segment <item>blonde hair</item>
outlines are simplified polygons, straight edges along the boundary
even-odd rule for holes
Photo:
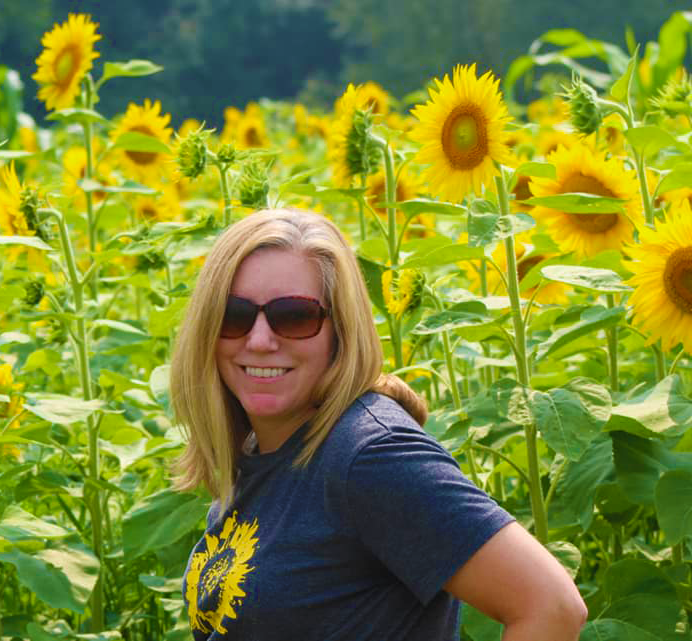
[[[423,425],[427,414],[424,403],[400,378],[381,375],[382,361],[381,344],[373,321],[370,300],[355,256],[336,226],[321,215],[306,211],[287,209],[257,211],[236,223],[219,237],[210,252],[201,271],[177,339],[171,364],[171,399],[177,420],[188,432],[187,448],[175,464],[179,475],[174,482],[179,489],[190,489],[202,484],[226,507],[231,500],[240,452],[250,427],[241,406],[222,381],[215,361],[215,348],[219,335],[227,297],[236,271],[246,257],[260,249],[275,248],[298,252],[315,261],[322,277],[324,300],[330,309],[335,338],[333,359],[326,373],[314,390],[312,400],[317,408],[304,439],[304,445],[295,461],[296,465],[306,465],[339,417],[354,400],[368,390],[379,391],[396,399]]]

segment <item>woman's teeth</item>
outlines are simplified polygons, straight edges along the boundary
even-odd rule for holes
[[[288,370],[285,368],[267,368],[245,367],[246,373],[251,376],[263,378],[269,378],[281,376],[285,374]]]

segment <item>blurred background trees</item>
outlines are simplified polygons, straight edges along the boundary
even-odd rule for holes
[[[148,59],[164,66],[165,72],[146,79],[134,92],[128,83],[128,98],[140,102],[145,97],[162,100],[163,110],[172,114],[174,126],[190,115],[206,121],[209,126],[221,127],[224,106],[241,106],[260,97],[303,100],[314,105],[329,105],[349,81],[375,80],[398,98],[418,89],[432,76],[446,73],[457,63],[477,62],[481,72],[489,68],[501,76],[514,58],[526,52],[528,44],[550,28],[571,28],[625,48],[625,27],[630,27],[637,41],[656,40],[660,27],[672,12],[688,9],[688,0],[574,0],[560,4],[549,0],[525,0],[520,5],[510,0],[169,0],[121,0],[117,3],[65,0],[0,0],[0,64],[18,71],[24,84],[24,109],[40,121],[46,113],[35,98],[36,86],[32,79],[42,34],[73,11],[91,13],[103,37],[97,46],[102,60],[119,61],[136,57]],[[103,93],[100,109],[109,116],[126,109],[115,81]]]

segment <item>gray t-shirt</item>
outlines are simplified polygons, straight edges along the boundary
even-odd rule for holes
[[[442,589],[445,582],[496,532],[514,519],[464,477],[454,459],[393,400],[371,392],[357,399],[342,416],[306,467],[292,467],[307,426],[295,432],[276,452],[242,456],[234,500],[224,515],[212,505],[205,534],[191,553],[183,589],[195,640],[228,639],[251,641],[445,641],[458,639],[460,603]]]

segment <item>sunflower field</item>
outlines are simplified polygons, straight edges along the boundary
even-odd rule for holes
[[[692,638],[692,78],[683,65],[692,27],[692,13],[679,11],[662,24],[658,40],[622,48],[569,29],[547,31],[500,77],[461,65],[400,100],[373,82],[347,86],[331,111],[266,100],[224,110],[224,127],[213,131],[191,117],[175,132],[164,104],[129,102],[112,120],[99,112],[99,90],[115,77],[123,88],[162,71],[154,60],[101,61],[99,25],[88,15],[72,14],[37,43],[35,83],[49,113],[47,128],[39,127],[23,112],[16,73],[0,66],[0,637],[4,639],[191,640],[180,580],[190,551],[203,529],[209,496],[172,491],[171,470],[185,438],[170,412],[167,365],[179,322],[205,255],[221,230],[261,207],[311,208],[334,220],[351,241],[366,277],[388,367],[426,397],[431,411],[426,428],[453,454],[466,474],[520,520],[560,560],[576,580],[591,612],[581,640],[672,641]],[[502,626],[465,606],[460,640],[497,641]],[[526,106],[514,99],[519,85],[542,93]],[[562,82],[537,81],[549,67]]]

